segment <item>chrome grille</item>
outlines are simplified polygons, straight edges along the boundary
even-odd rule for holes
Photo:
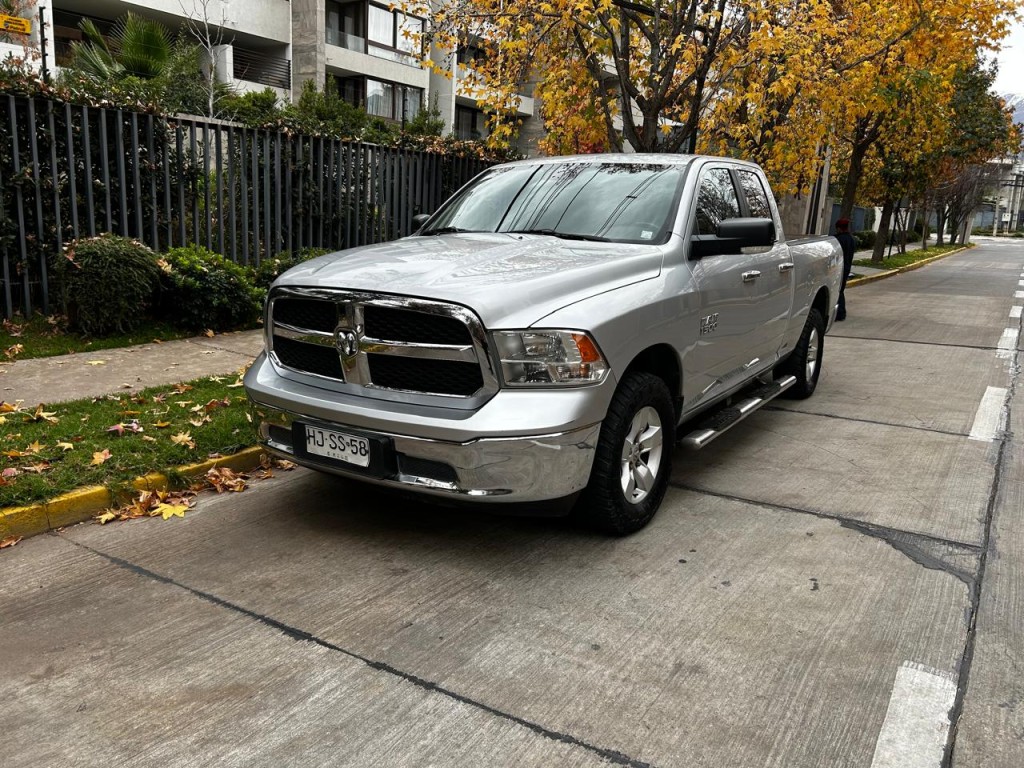
[[[475,315],[460,305],[387,295],[325,290],[278,288],[271,297],[269,347],[276,365],[301,374],[332,380],[343,390],[362,389],[380,390],[373,395],[405,399],[415,395],[470,399],[497,391],[497,383],[486,347],[486,334]]]

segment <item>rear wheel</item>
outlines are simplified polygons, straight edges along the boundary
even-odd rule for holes
[[[820,374],[823,352],[823,343],[825,330],[823,318],[817,309],[811,307],[799,341],[792,353],[775,368],[776,378],[792,375],[796,377],[796,383],[782,394],[791,399],[806,399],[814,393]]]
[[[663,380],[649,373],[634,373],[626,376],[619,385],[602,426],[589,484],[574,510],[574,516],[589,527],[615,535],[626,535],[641,529],[653,518],[664,496],[670,474],[675,431],[675,412],[669,391]]]

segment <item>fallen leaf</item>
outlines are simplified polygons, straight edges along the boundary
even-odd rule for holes
[[[28,454],[19,450],[9,450],[2,452],[2,455],[12,459],[22,457],[30,454]]]
[[[56,416],[56,412],[44,412],[44,404],[40,403],[32,415],[27,415],[25,418],[26,422],[34,422],[45,421],[54,424],[58,423],[59,419]]]
[[[50,462],[44,461],[37,464],[25,466],[23,469],[28,472],[32,472],[37,474],[41,474],[51,468]]]
[[[118,518],[119,514],[115,510],[109,509],[96,516],[95,518],[100,525],[105,524]]]
[[[196,447],[190,433],[180,432],[178,434],[171,436],[171,440],[174,444],[181,445],[185,445],[193,450]]]
[[[6,424],[6,417],[2,416],[0,416],[0,425],[5,424]]]
[[[23,401],[19,400],[14,403],[8,403],[0,400],[0,413],[10,413],[17,412],[21,410],[21,404]]]
[[[6,468],[0,472],[0,476],[4,478],[11,478],[16,477],[22,474],[21,470],[11,467],[10,468]]]
[[[121,388],[130,389],[134,386],[133,385],[128,383],[122,383]]]
[[[223,377],[217,376],[212,376],[208,379],[210,382],[221,383],[224,381]]]
[[[67,442],[57,442],[56,447],[66,452],[74,449],[74,444]]]
[[[190,424],[195,427],[201,427],[204,423],[209,423],[213,420],[208,416],[203,416],[188,420]]]
[[[12,547],[22,540],[22,536],[9,536],[0,540],[0,549]]]
[[[206,474],[206,481],[219,493],[226,491],[239,492],[245,490],[247,486],[247,475],[236,473],[228,467],[211,468]]]
[[[297,466],[297,464],[288,460],[280,459],[275,459],[273,462],[273,466],[283,470],[288,471],[295,469]]]
[[[155,428],[162,429],[167,427],[170,426],[171,422],[165,421],[159,421],[154,424]]]
[[[118,437],[123,436],[125,429],[125,425],[121,423],[108,427],[105,431],[115,433]]]
[[[153,512],[161,515],[163,520],[167,520],[174,516],[184,518],[186,512],[189,508],[187,504],[173,504],[161,503],[154,508]]]
[[[185,400],[187,401],[175,401],[175,404],[182,408],[186,408],[187,406],[191,405],[193,401],[189,400]]]
[[[33,443],[26,447],[26,454],[37,454],[43,450],[47,446],[39,444],[38,440],[33,442]]]
[[[90,360],[92,361],[87,361],[87,364],[93,366],[103,365],[107,364],[105,360]]]
[[[13,359],[24,351],[24,346],[21,344],[14,344],[6,349],[4,353],[8,359]]]
[[[214,331],[210,329],[206,329],[203,333],[203,335],[209,338],[211,338],[215,336],[215,335]]]
[[[109,449],[104,449],[102,452],[93,452],[93,458],[89,465],[101,465],[112,457]]]
[[[242,377],[238,377],[234,383],[226,386],[229,388],[237,388],[243,386],[243,381]]]
[[[144,429],[137,420],[134,419],[122,425],[125,430],[136,434],[141,433],[145,430]]]
[[[174,391],[180,394],[188,391],[194,388],[190,385],[182,383],[178,384],[174,385]]]
[[[147,435],[143,435],[142,440],[146,441],[147,442],[157,442],[157,439],[151,436]]]

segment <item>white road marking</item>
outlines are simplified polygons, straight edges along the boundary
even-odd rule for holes
[[[1002,430],[1003,416],[1003,405],[1007,392],[1006,388],[988,387],[978,407],[971,431],[968,439],[982,441],[993,441]]]
[[[1009,317],[1015,319],[1021,318],[1023,307],[1021,306],[1012,306],[1010,312]]]
[[[1019,328],[1005,328],[1001,337],[997,344],[996,356],[1002,359],[1010,359],[1016,354],[1019,332]]]
[[[1024,280],[1019,280],[1018,286],[1024,287]]]
[[[932,768],[941,764],[950,726],[949,714],[957,693],[957,685],[952,675],[938,671],[917,663],[905,661],[897,671],[888,707],[876,745],[870,768]]]
[[[1020,299],[1024,299],[1024,291],[1016,291],[1014,295],[1014,298]]]

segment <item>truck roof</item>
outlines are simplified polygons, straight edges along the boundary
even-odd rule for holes
[[[686,166],[697,160],[727,160],[756,166],[756,164],[734,158],[726,158],[704,155],[691,155],[659,153],[603,153],[566,156],[538,157],[511,162],[504,165],[526,165],[576,163],[591,163],[652,164]]]

